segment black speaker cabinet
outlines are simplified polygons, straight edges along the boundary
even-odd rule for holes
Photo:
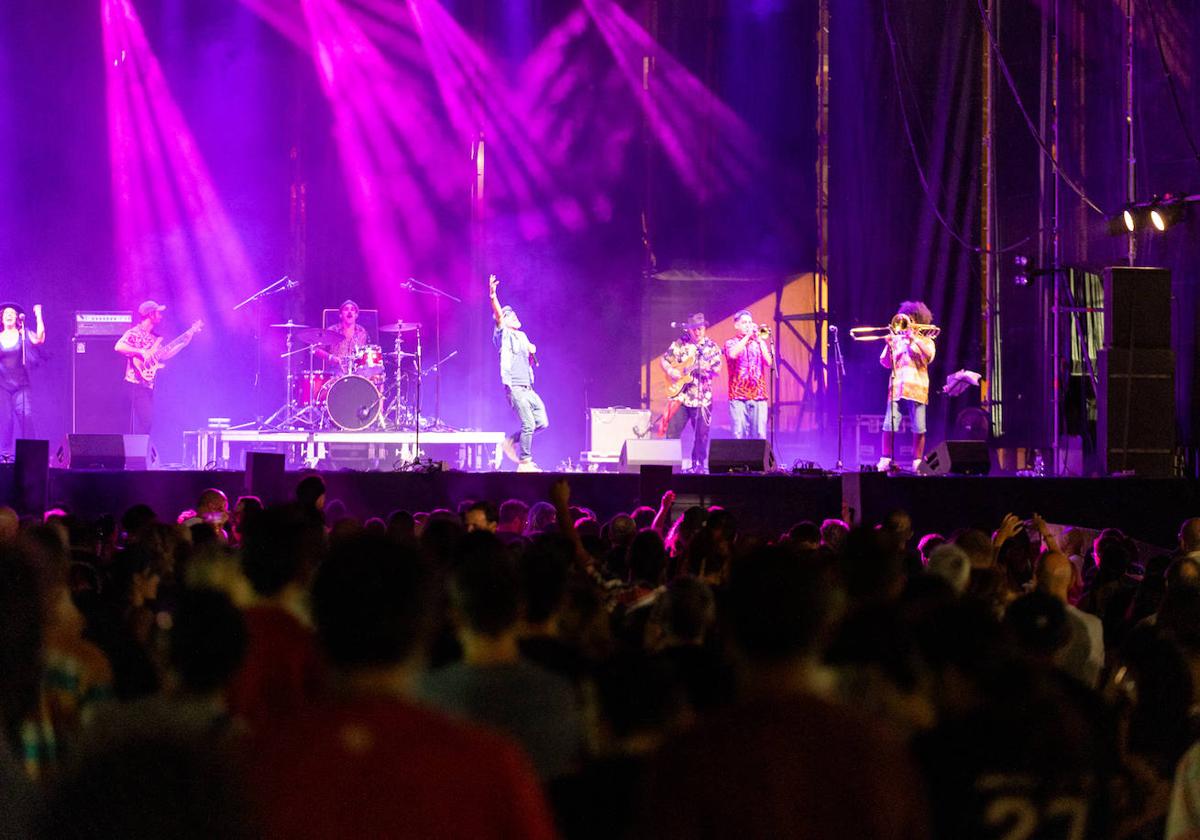
[[[1112,267],[1104,269],[1104,347],[1130,349],[1171,349],[1171,275],[1168,269],[1135,267]]]
[[[126,360],[112,349],[117,338],[110,336],[78,336],[73,339],[71,360],[72,402],[71,431],[75,433],[106,433],[119,434],[130,430],[130,420],[126,389],[123,383]]]
[[[157,456],[150,444],[148,435],[94,434],[69,434],[66,441],[55,456],[58,466],[69,469],[144,470],[157,466]]]
[[[769,442],[763,439],[714,439],[710,441],[709,458],[709,473],[754,472],[766,472],[772,464]]]
[[[990,460],[987,442],[974,440],[953,440],[941,442],[932,452],[926,454],[918,468],[918,472],[923,475],[987,475],[990,470]]]
[[[49,480],[49,441],[42,440],[17,439],[15,443],[15,469],[14,506],[19,513],[40,515],[47,509]]]
[[[620,463],[622,472],[638,473],[641,465],[663,465],[677,468],[682,466],[682,454],[681,441],[677,439],[630,439],[625,441],[621,451]]]
[[[1174,473],[1176,440],[1175,393],[1175,353],[1162,349],[1124,349],[1114,348],[1100,352],[1098,374],[1101,383],[1097,422],[1097,450],[1103,459],[1101,469],[1106,474],[1132,471],[1140,476],[1169,477]]]

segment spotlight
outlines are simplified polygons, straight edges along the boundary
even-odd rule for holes
[[[1121,212],[1109,219],[1107,225],[1108,234],[1114,236],[1126,235],[1136,232],[1147,225],[1146,205],[1129,204],[1123,208]]]
[[[1135,208],[1131,207],[1124,210],[1122,214],[1123,223],[1128,232],[1134,232],[1138,226],[1138,219],[1136,214],[1135,216]]]
[[[1164,232],[1181,219],[1185,208],[1181,200],[1169,194],[1152,203],[1149,213],[1150,221],[1154,228],[1160,232]]]

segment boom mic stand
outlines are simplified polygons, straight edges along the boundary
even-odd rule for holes
[[[440,359],[440,299],[445,298],[457,303],[462,303],[461,299],[443,290],[422,281],[410,277],[400,286],[416,293],[433,296],[435,303],[434,357]],[[431,429],[439,429],[442,425],[440,414],[440,361],[437,367],[437,375],[434,381],[435,394],[434,421],[431,425]],[[420,360],[418,357],[418,371],[417,424],[418,428],[421,420],[420,407]]]
[[[835,470],[844,471],[843,448],[843,433],[844,425],[843,402],[843,381],[845,374],[844,359],[840,345],[838,328],[830,324],[829,331],[833,343],[835,376],[837,391],[837,457]]]
[[[255,310],[255,370],[253,386],[255,420],[232,427],[234,429],[243,429],[249,427],[260,429],[269,423],[264,424],[260,410],[261,396],[262,352],[261,346],[262,330],[262,311],[260,307]],[[300,281],[291,279],[288,275],[284,276],[252,294],[234,306],[231,311],[236,312],[252,303],[256,303],[267,297],[297,287]],[[290,389],[290,366],[287,387]],[[272,417],[279,416],[278,410]],[[290,343],[290,330],[288,338]]]

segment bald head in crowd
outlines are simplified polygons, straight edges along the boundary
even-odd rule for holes
[[[1184,553],[1188,554],[1200,552],[1200,518],[1192,518],[1184,521],[1180,528],[1178,537],[1180,550]]]
[[[1074,571],[1069,559],[1066,555],[1060,552],[1047,552],[1040,557],[1036,569],[1036,585],[1039,590],[1048,593],[1065,602],[1074,577]]]

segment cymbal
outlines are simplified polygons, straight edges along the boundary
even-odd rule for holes
[[[268,325],[269,327],[276,328],[299,329],[308,328],[309,325],[301,323],[296,323],[290,320],[288,322]]]
[[[315,345],[332,346],[336,345],[344,340],[343,336],[339,333],[333,330],[327,330],[316,327],[310,327],[297,334],[297,338],[304,343]]]
[[[419,329],[420,324],[416,322],[393,322],[384,325],[380,325],[378,329],[379,333],[392,333],[413,331]]]

